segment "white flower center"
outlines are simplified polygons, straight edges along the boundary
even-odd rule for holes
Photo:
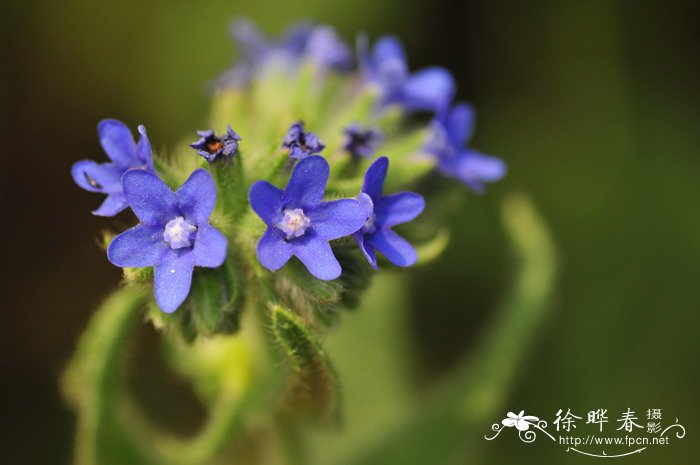
[[[376,214],[373,212],[366,221],[362,228],[362,233],[365,234],[371,234],[375,232],[376,230],[375,222],[376,220]]]
[[[168,222],[165,227],[163,234],[164,240],[169,244],[172,249],[178,249],[191,246],[192,233],[197,230],[197,227],[185,221],[183,217],[176,217],[176,218]]]
[[[302,209],[297,208],[292,210],[285,210],[283,219],[274,225],[286,234],[286,238],[289,239],[296,238],[302,236],[310,225],[311,221],[304,213]]]

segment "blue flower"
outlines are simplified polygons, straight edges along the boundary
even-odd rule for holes
[[[337,33],[332,27],[324,26],[318,26],[313,29],[311,34],[308,39],[304,53],[304,57],[316,64],[322,69],[348,70],[352,65],[352,55],[350,49],[340,38]]]
[[[485,182],[494,182],[499,180],[507,173],[507,166],[501,159],[481,153],[466,147],[473,134],[475,115],[473,108],[465,103],[458,103],[451,110],[436,117],[432,124],[432,136],[425,149],[436,157],[438,162],[437,167],[440,172],[447,176],[453,177],[466,184],[476,192],[481,193],[485,191]]]
[[[382,195],[383,187],[387,172],[389,162],[386,157],[380,157],[369,167],[365,175],[363,188],[357,199],[365,205],[367,214],[365,224],[353,235],[361,250],[373,268],[378,269],[375,249],[380,251],[390,262],[397,266],[406,267],[413,265],[417,260],[417,253],[410,243],[393,231],[391,227],[414,220],[423,210],[426,203],[421,195],[411,192],[403,192],[386,196]]]
[[[285,31],[280,40],[274,41],[266,37],[251,20],[242,18],[232,22],[231,35],[242,55],[241,61],[219,78],[216,86],[223,88],[247,85],[255,74],[272,66],[291,71],[295,69],[305,58],[323,70],[329,69],[340,70],[348,69],[352,64],[352,55],[349,47],[342,42],[333,28],[326,26],[317,26],[308,22],[297,22]]]
[[[326,185],[329,175],[329,165],[321,156],[310,156],[297,164],[284,191],[265,181],[258,181],[252,185],[249,194],[250,206],[268,226],[257,246],[257,256],[263,266],[273,271],[277,270],[287,263],[292,256],[296,256],[317,279],[331,280],[341,276],[341,267],[331,249],[329,241],[352,234],[362,227],[367,217],[366,208],[355,199],[344,199],[328,202],[323,201]]]
[[[304,133],[304,124],[301,120],[291,125],[283,141],[283,147],[289,148],[289,154],[291,158],[302,159],[312,155],[320,153],[326,146],[319,140],[317,135],[310,131]]]
[[[409,73],[406,56],[398,39],[392,36],[386,36],[379,39],[369,54],[366,49],[366,43],[360,42],[360,59],[365,80],[379,87],[380,93],[380,106],[399,104],[409,111],[429,111],[440,112],[447,108],[455,92],[455,81],[448,71],[440,67],[432,67],[423,69],[412,74]]]
[[[221,137],[216,136],[213,129],[202,131],[196,131],[201,138],[197,141],[189,145],[193,148],[196,149],[198,153],[208,161],[212,162],[219,158],[229,158],[233,156],[238,148],[238,143],[241,139],[239,135],[228,125],[226,134]]]
[[[124,192],[129,205],[140,221],[140,224],[115,237],[110,244],[107,252],[109,261],[120,267],[154,267],[154,283],[156,303],[166,313],[173,313],[189,294],[194,266],[214,268],[220,266],[226,258],[227,239],[207,222],[216,204],[216,188],[213,178],[206,170],[199,169],[195,171],[175,193],[157,176],[142,170],[128,171],[123,178]]]
[[[303,55],[314,29],[313,24],[305,21],[296,22],[283,33],[282,38],[278,41],[269,40],[251,20],[244,18],[239,18],[232,23],[230,31],[233,39],[241,53],[244,62],[256,67],[265,65],[268,60],[275,58],[287,61],[296,61]]]
[[[345,139],[343,148],[353,156],[361,158],[369,158],[373,156],[377,148],[383,142],[383,136],[378,130],[371,128],[361,128],[356,122],[344,129]]]
[[[122,186],[122,176],[127,170],[137,169],[146,170],[154,174],[151,146],[144,126],[138,126],[138,131],[141,135],[140,140],[136,143],[128,127],[120,121],[113,119],[104,119],[98,125],[98,135],[103,149],[112,162],[100,163],[90,160],[83,160],[76,163],[72,166],[71,173],[74,180],[80,187],[88,191],[106,194],[106,198],[101,205],[93,214],[100,216],[113,216],[127,208],[127,203]]]

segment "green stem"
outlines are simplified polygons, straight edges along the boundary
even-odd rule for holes
[[[118,403],[114,401],[123,390],[124,347],[131,327],[143,308],[148,293],[144,288],[134,286],[121,289],[108,298],[94,316],[79,342],[76,354],[64,374],[62,386],[65,397],[78,412],[78,421],[75,454],[75,464],[86,465],[117,463],[140,463],[139,452],[128,446],[127,442],[115,423],[116,412]]]
[[[434,402],[430,404],[414,419],[394,433],[390,438],[352,463],[367,465],[392,465],[470,463],[464,458],[481,440],[483,434],[490,431],[489,425],[503,412],[499,412],[524,360],[524,354],[545,319],[555,279],[556,261],[554,246],[545,225],[527,198],[513,197],[504,202],[503,213],[505,227],[510,236],[516,256],[520,262],[520,269],[512,293],[474,357],[464,361],[460,369],[437,394]]]
[[[141,415],[136,408],[131,410],[129,420],[129,429],[134,440],[142,443],[141,447],[150,448],[156,452],[162,462],[171,464],[194,465],[209,463],[228,445],[243,456],[254,457],[260,455],[254,450],[244,450],[260,446],[246,436],[246,427],[250,427],[249,422],[254,415],[259,415],[263,418],[279,387],[280,383],[274,351],[270,349],[269,337],[265,332],[269,324],[268,312],[262,309],[263,305],[254,299],[250,298],[243,313],[240,332],[232,336],[219,336],[221,341],[237,338],[238,342],[248,347],[246,352],[251,358],[245,364],[251,367],[248,374],[251,378],[241,390],[240,386],[234,387],[238,380],[230,384],[226,379],[225,367],[217,366],[214,374],[223,377],[219,380],[220,390],[215,400],[209,403],[208,408],[209,416],[207,422],[198,435],[191,439],[182,439],[160,431]],[[189,376],[202,376],[206,374],[194,370]],[[195,350],[191,345],[182,350],[189,351]],[[208,345],[207,352],[211,351],[212,347]]]

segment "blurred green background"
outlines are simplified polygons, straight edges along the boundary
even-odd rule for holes
[[[525,411],[551,421],[559,407],[580,414],[603,406],[614,416],[627,409],[663,408],[667,424],[676,416],[689,432],[686,438],[619,461],[626,463],[692,463],[700,458],[697,444],[700,368],[698,271],[700,267],[700,104],[700,3],[685,1],[511,1],[383,0],[264,2],[246,1],[8,1],[1,7],[3,141],[2,188],[2,319],[2,463],[70,463],[74,420],[60,399],[56,382],[95,306],[118,283],[120,271],[109,264],[96,244],[101,228],[123,229],[130,220],[124,216],[108,222],[88,214],[100,200],[72,185],[70,163],[83,158],[103,159],[94,128],[99,119],[116,116],[131,126],[144,123],[157,150],[200,128],[210,107],[203,85],[230,65],[236,54],[226,35],[229,18],[248,15],[271,33],[301,16],[332,24],[350,41],[362,29],[374,37],[390,31],[403,39],[413,69],[432,64],[449,67],[459,81],[459,97],[475,103],[480,113],[474,146],[506,159],[510,175],[482,198],[466,192],[450,218],[455,233],[447,254],[434,264],[394,277],[412,285],[401,305],[411,311],[411,324],[402,329],[412,342],[402,353],[417,396],[427,393],[474,348],[512,278],[512,265],[499,218],[500,200],[510,192],[529,193],[550,226],[560,254],[560,275],[553,312],[528,353],[504,410]],[[510,434],[491,442],[479,441],[478,463],[586,463],[596,459],[566,454],[564,448],[542,443],[523,444]],[[363,317],[353,314],[346,317],[349,329]],[[500,416],[483,425],[485,435]]]

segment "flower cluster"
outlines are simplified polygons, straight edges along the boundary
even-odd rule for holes
[[[214,129],[196,132],[200,138],[168,160],[154,157],[144,126],[137,127],[141,137],[137,143],[126,125],[114,119],[102,121],[98,127],[100,142],[111,162],[99,164],[88,160],[77,162],[71,171],[75,182],[83,189],[108,195],[96,215],[113,216],[129,206],[140,223],[113,238],[107,250],[108,259],[119,268],[153,268],[155,301],[162,312],[173,313],[187,299],[193,283],[203,275],[194,267],[217,268],[228,263],[227,272],[214,277],[249,286],[248,280],[261,281],[260,289],[282,289],[294,298],[318,288],[309,280],[338,281],[337,292],[350,292],[357,283],[357,259],[369,263],[362,266],[378,269],[378,252],[395,266],[406,267],[418,262],[417,250],[392,228],[415,220],[425,209],[424,197],[406,189],[434,170],[465,183],[477,192],[483,191],[484,183],[499,180],[506,172],[502,160],[466,148],[473,131],[474,112],[467,104],[451,104],[457,86],[449,71],[436,67],[410,72],[403,49],[396,37],[381,37],[370,50],[365,39],[359,42],[357,73],[352,74],[352,52],[331,27],[306,23],[296,24],[277,41],[266,38],[250,21],[236,20],[231,31],[242,55],[240,62],[219,79],[215,96],[217,107],[211,126],[227,129],[218,136]],[[428,112],[432,117],[429,126],[416,129],[391,123],[394,114],[407,119],[415,112]],[[311,274],[299,281],[290,260],[300,262]],[[234,117],[244,141],[226,120]],[[296,300],[298,305],[319,299],[312,296]],[[173,191],[165,181],[182,186]],[[334,85],[329,84],[328,74],[334,73]],[[416,239],[409,228],[407,238]],[[245,142],[244,154],[238,149]]]

